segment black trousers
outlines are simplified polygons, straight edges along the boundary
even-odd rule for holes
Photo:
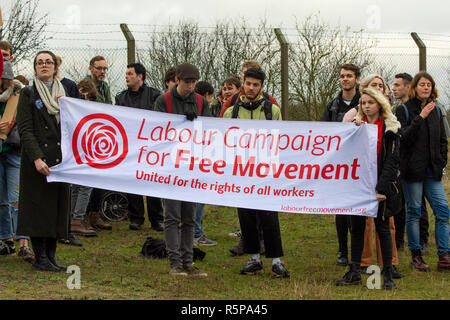
[[[349,255],[348,254],[348,234],[351,230],[351,225],[350,216],[346,215],[336,215],[335,217],[335,221],[338,239],[339,251],[345,256]]]
[[[406,217],[406,203],[404,197],[402,197],[402,209],[398,214],[394,216],[395,232],[396,241],[397,247],[404,244],[405,235]],[[425,198],[423,195],[422,200],[421,213],[421,217],[419,222],[420,234],[420,244],[422,245],[428,243],[429,233],[428,231],[429,229],[428,213],[427,211]]]
[[[238,209],[238,213],[244,246],[244,252],[250,254],[256,254],[260,252],[260,232],[258,229],[258,219],[260,228],[261,229],[264,242],[265,252],[265,257],[272,258],[282,257],[283,253],[280,229],[278,216],[278,212],[239,208]]]
[[[102,200],[107,190],[100,189],[96,188],[93,188],[87,209],[87,213],[92,212],[97,212],[102,210],[101,206]]]
[[[362,216],[350,216],[351,222],[351,262],[360,265],[361,261],[362,254],[364,247],[364,236],[366,221],[366,217]],[[383,264],[384,267],[388,267],[392,266],[392,241],[389,224],[389,219],[384,220],[380,218],[375,218],[374,221],[375,227],[379,237],[382,256]]]
[[[143,199],[143,195],[127,194],[128,204],[128,208],[130,223],[136,223],[140,225],[144,223],[145,219],[145,211]],[[162,202],[160,198],[146,196],[147,202],[148,218],[152,226],[158,223],[162,223],[164,218],[163,217],[163,211]]]

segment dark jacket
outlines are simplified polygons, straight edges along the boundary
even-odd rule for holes
[[[64,78],[61,80],[60,81],[66,89],[68,98],[69,97],[83,99],[83,97],[79,91],[78,88],[77,84],[72,80],[67,78]]]
[[[109,85],[105,81],[101,81],[97,86],[96,84],[97,92],[97,102],[109,104],[112,104],[112,101],[110,89]],[[91,76],[87,75],[85,79],[90,80],[92,81]]]
[[[182,97],[178,94],[177,89],[177,84],[171,89],[170,93],[172,97],[172,110],[174,114],[182,114],[195,113],[197,116],[200,115],[197,105],[195,92],[193,92],[186,97]],[[162,112],[167,112],[165,98],[164,100],[164,95],[160,95],[156,100],[154,110]],[[201,116],[211,116],[210,111],[207,100],[203,96],[203,107]]]
[[[400,153],[401,159],[400,168],[402,178],[409,182],[418,182],[426,180],[427,176],[427,169],[430,168],[436,181],[440,181],[447,162],[447,139],[442,114],[436,106],[425,120],[419,115],[422,109],[420,100],[416,99],[410,99],[405,104],[408,111],[408,123],[406,113],[403,107],[396,108],[396,115],[402,126],[401,133],[401,144]]]
[[[342,89],[338,94],[335,99],[331,100],[327,105],[324,111],[321,121],[342,122],[344,116],[349,110],[358,106],[360,97],[359,86],[356,86],[356,93],[351,102],[349,106],[343,101],[342,96]]]
[[[61,162],[61,132],[55,116],[50,115],[38,94],[36,88],[33,86],[22,89],[20,94],[16,119],[21,140],[21,157],[19,203],[20,218],[18,222],[17,233],[35,237],[67,238],[69,210],[69,188],[67,184],[61,183],[47,183],[46,177],[38,172],[35,167],[34,160],[41,158],[50,167]]]
[[[377,160],[377,179],[378,177],[376,188],[377,193],[385,195],[388,198],[393,197],[398,186],[394,185],[394,182],[398,181],[400,154],[400,137],[397,132],[397,128],[387,128],[385,122],[383,125],[383,131],[380,150]],[[398,212],[402,202],[397,203],[394,208],[390,207],[392,203],[384,201],[379,204],[379,208],[377,217],[388,216],[394,215],[384,211]]]
[[[135,92],[130,89],[125,90],[118,94],[115,99],[116,105],[125,106],[142,109],[149,110],[153,110],[154,104],[156,100],[161,94],[159,90],[146,86],[144,83],[139,89],[139,90]]]

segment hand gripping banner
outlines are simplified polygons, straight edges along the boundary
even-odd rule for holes
[[[59,101],[61,109],[62,163],[50,168],[49,182],[64,182],[116,191],[184,201],[263,210],[312,214],[350,214],[376,217],[378,206],[375,188],[377,180],[377,126],[365,124],[358,127],[352,123],[277,121],[248,120],[199,117],[194,121],[188,121],[185,116],[157,112],[62,97]]]

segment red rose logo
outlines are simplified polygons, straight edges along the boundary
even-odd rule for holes
[[[79,123],[74,132],[72,141],[73,153],[78,164],[87,164],[92,167],[100,169],[107,169],[118,165],[126,156],[128,152],[128,140],[123,126],[114,118],[106,114],[92,114],[83,118]]]

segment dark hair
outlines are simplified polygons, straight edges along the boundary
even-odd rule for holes
[[[90,61],[90,66],[94,66],[94,63],[97,61],[104,61],[102,60],[106,61],[106,59],[102,56],[97,56],[93,57]]]
[[[236,76],[232,76],[227,78],[222,82],[222,86],[226,84],[228,84],[235,85],[238,90],[241,86],[241,82],[240,79]]]
[[[164,83],[166,88],[168,88],[167,84],[166,83],[171,81],[175,82],[176,70],[176,68],[174,67],[170,67],[166,72],[164,78]]]
[[[137,75],[141,74],[143,82],[145,82],[146,76],[146,68],[140,63],[132,63],[128,65],[127,64],[127,68],[134,68],[135,72]]]
[[[247,69],[247,70],[244,74],[244,82],[247,77],[253,78],[256,79],[261,80],[261,84],[263,84],[265,79],[265,74],[263,70],[262,69],[254,68],[249,68],[251,69]]]
[[[416,98],[416,90],[415,90],[421,78],[424,78],[430,81],[432,85],[431,96],[430,94],[430,99],[434,101],[438,98],[438,91],[437,91],[435,82],[433,78],[430,74],[425,71],[421,71],[415,75],[411,83],[411,86],[408,95],[410,99],[412,99]]]
[[[79,90],[83,93],[87,93],[88,95],[88,99],[91,101],[96,101],[97,99],[97,89],[95,85],[91,80],[85,79],[79,82],[77,86]]]
[[[208,82],[204,81],[199,81],[198,83],[197,81],[195,88],[195,92],[203,96],[207,93],[210,94],[214,94],[214,89],[212,85]]]
[[[360,69],[359,67],[354,64],[350,63],[342,64],[339,70],[340,72],[343,69],[352,71],[353,72],[354,72],[356,78],[359,78],[361,74]]]
[[[11,55],[13,54],[13,49],[11,44],[7,41],[6,40],[2,40],[1,42],[0,40],[0,49],[7,50],[9,50]]]
[[[400,73],[395,75],[395,78],[399,78],[403,79],[404,85],[407,85],[411,83],[412,79],[413,79],[411,75],[407,73]]]
[[[47,50],[42,50],[44,51],[39,51],[36,55],[34,59],[34,69],[36,73],[36,67],[37,57],[41,54],[49,54],[52,58],[54,64],[55,72],[53,76],[55,76],[58,72],[58,68],[56,55],[52,52]]]

